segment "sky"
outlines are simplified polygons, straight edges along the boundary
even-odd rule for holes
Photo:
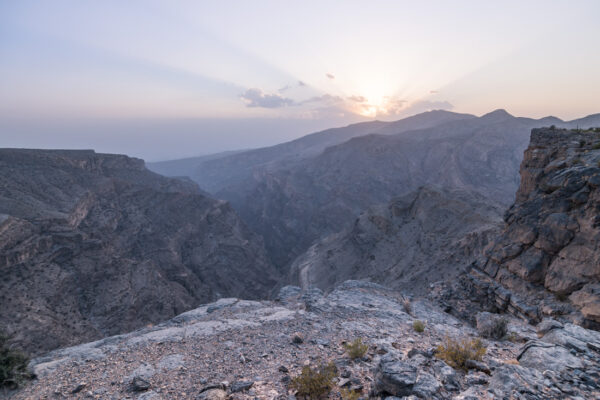
[[[91,148],[103,152],[124,153],[154,161],[277,144],[318,130],[371,119],[394,120],[432,109],[443,109],[480,115],[501,107],[517,116],[540,117],[552,115],[568,120],[600,112],[600,0],[540,1],[341,1],[227,1],[75,1],[4,0],[0,2],[0,147],[69,148]]]

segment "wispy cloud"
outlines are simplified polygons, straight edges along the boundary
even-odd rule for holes
[[[335,79],[335,76],[334,75],[330,73],[326,73],[325,76],[330,79],[333,80]]]
[[[347,97],[347,99],[353,102],[360,103],[364,103],[368,101],[368,100],[366,97],[357,95],[355,95]]]
[[[274,94],[264,93],[261,89],[257,88],[251,88],[241,95],[242,100],[245,102],[247,107],[276,108],[278,108],[295,105],[295,101],[292,99],[284,97],[279,94]]]

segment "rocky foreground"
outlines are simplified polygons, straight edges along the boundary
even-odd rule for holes
[[[499,399],[600,398],[600,333],[546,318],[535,327],[515,318],[508,318],[507,334],[499,340],[482,339],[487,351],[480,362],[467,362],[468,371],[453,368],[439,358],[435,348],[447,338],[475,338],[500,316],[483,312],[477,315],[478,328],[469,326],[426,301],[405,299],[397,292],[372,283],[348,280],[328,295],[315,288],[305,291],[289,286],[281,290],[277,301],[249,301],[230,298],[199,307],[156,326],[78,346],[55,351],[31,361],[38,378],[13,395],[15,399],[97,398],[106,399],[294,399],[295,392],[289,388],[289,381],[299,374],[303,366],[333,361],[337,367],[336,384],[329,398],[340,398],[342,389],[356,392],[356,398]],[[360,338],[370,347],[363,357],[352,361],[342,343]],[[412,327],[415,320],[424,321],[425,329],[420,334]]]

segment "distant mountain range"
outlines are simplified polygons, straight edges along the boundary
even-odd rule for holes
[[[600,126],[600,114],[566,122],[554,117],[535,119],[514,117],[503,110],[497,110],[481,117],[444,111],[432,111],[394,122],[373,121],[320,132],[280,145],[219,156],[184,161],[187,169],[177,168],[177,175],[187,175],[215,197],[229,201],[249,226],[263,237],[271,260],[285,272],[292,261],[318,239],[340,231],[349,226],[359,213],[374,205],[387,203],[394,197],[410,193],[425,184],[472,191],[505,205],[512,204],[519,181],[519,166],[532,128],[551,125],[573,127]],[[178,162],[148,164],[149,168],[162,173],[173,171]]]

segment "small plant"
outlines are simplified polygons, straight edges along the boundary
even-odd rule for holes
[[[297,376],[292,379],[289,387],[297,391],[296,397],[305,399],[314,400],[325,398],[329,395],[334,385],[334,379],[337,375],[337,369],[334,363],[332,362],[326,364],[322,364],[315,368],[304,366],[300,375]]]
[[[407,314],[412,315],[412,304],[410,299],[406,297],[403,297],[402,301],[402,305],[404,310]]]
[[[484,329],[480,329],[480,333],[482,336],[496,340],[499,340],[505,337],[507,333],[507,327],[508,323],[507,319],[503,318],[496,318],[488,325],[486,325]]]
[[[361,397],[359,393],[355,391],[349,390],[351,389],[342,388],[340,392],[342,400],[357,400]]]
[[[424,332],[425,328],[425,324],[421,321],[420,320],[417,320],[413,321],[413,328],[416,332],[420,333]]]
[[[459,369],[467,370],[466,365],[467,360],[481,361],[482,357],[486,352],[486,348],[480,339],[467,339],[455,340],[447,337],[444,342],[437,347],[436,356],[444,361],[454,368]]]
[[[556,128],[556,126],[554,125],[552,125],[548,128],[551,130],[555,130]]]
[[[343,344],[349,357],[354,360],[354,359],[361,358],[365,355],[368,349],[368,345],[362,343],[362,338],[356,338],[354,341],[348,344]]]
[[[523,341],[522,340],[515,332],[509,332],[506,338],[509,342],[516,343]]]
[[[31,378],[31,374],[28,372],[27,367],[28,359],[23,354],[8,347],[8,338],[0,333],[0,388],[5,387],[12,389],[16,389],[27,379]]]

